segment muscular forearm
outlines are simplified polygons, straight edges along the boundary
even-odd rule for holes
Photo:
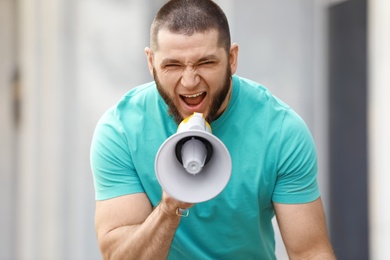
[[[180,222],[180,217],[178,216],[171,210],[166,209],[163,204],[159,204],[142,224],[127,226],[122,226],[112,230],[100,238],[101,242],[100,244],[104,259],[165,259],[168,254],[173,237]]]

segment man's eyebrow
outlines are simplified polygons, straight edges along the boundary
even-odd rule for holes
[[[210,54],[212,55],[207,55],[203,57],[196,61],[196,63],[201,63],[207,61],[213,60],[217,60],[219,58],[215,55],[214,55]],[[172,64],[180,63],[180,61],[176,59],[170,58],[165,58],[167,59],[163,59],[161,63],[162,65],[169,64],[174,63]]]
[[[205,61],[216,60],[218,59],[218,57],[214,55],[207,55],[203,57],[198,60],[197,63],[200,63]]]
[[[170,58],[168,58],[164,59],[161,63],[162,65],[166,64],[175,63],[180,63],[178,60]]]

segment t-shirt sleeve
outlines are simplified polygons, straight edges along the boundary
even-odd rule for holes
[[[110,110],[102,116],[97,125],[93,136],[90,153],[90,162],[94,180],[95,192],[95,196],[96,200],[104,200],[128,194],[144,192],[144,190],[133,164],[132,157],[129,150],[129,145],[125,134],[123,130],[123,126],[115,116],[114,110]]]
[[[294,204],[306,203],[316,200],[320,195],[317,180],[318,167],[316,151],[314,142],[308,128],[303,120],[294,112],[291,109],[287,111],[284,119],[280,136],[279,151],[277,166],[277,178],[272,200],[277,203]]]

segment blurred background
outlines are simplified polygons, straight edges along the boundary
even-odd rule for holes
[[[94,188],[89,162],[89,148],[94,128],[100,116],[130,89],[142,83],[152,80],[148,72],[144,50],[149,40],[149,27],[155,13],[165,0],[0,0],[0,259],[36,260],[69,259],[101,259],[94,231]],[[238,74],[258,81],[295,109],[308,124],[317,145],[320,171],[319,178],[332,243],[339,259],[390,259],[390,191],[390,168],[388,163],[390,152],[390,51],[390,0],[247,0],[243,1],[221,0],[218,2],[225,11],[230,21],[232,38],[240,47]],[[287,259],[279,233],[276,238],[278,259]]]

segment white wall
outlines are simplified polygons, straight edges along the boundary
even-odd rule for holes
[[[370,256],[372,260],[390,259],[390,249],[389,245],[390,237],[390,188],[390,166],[389,162],[390,154],[390,73],[390,2],[386,0],[370,0],[369,5],[369,94],[368,100],[369,106],[369,178],[370,238]]]

